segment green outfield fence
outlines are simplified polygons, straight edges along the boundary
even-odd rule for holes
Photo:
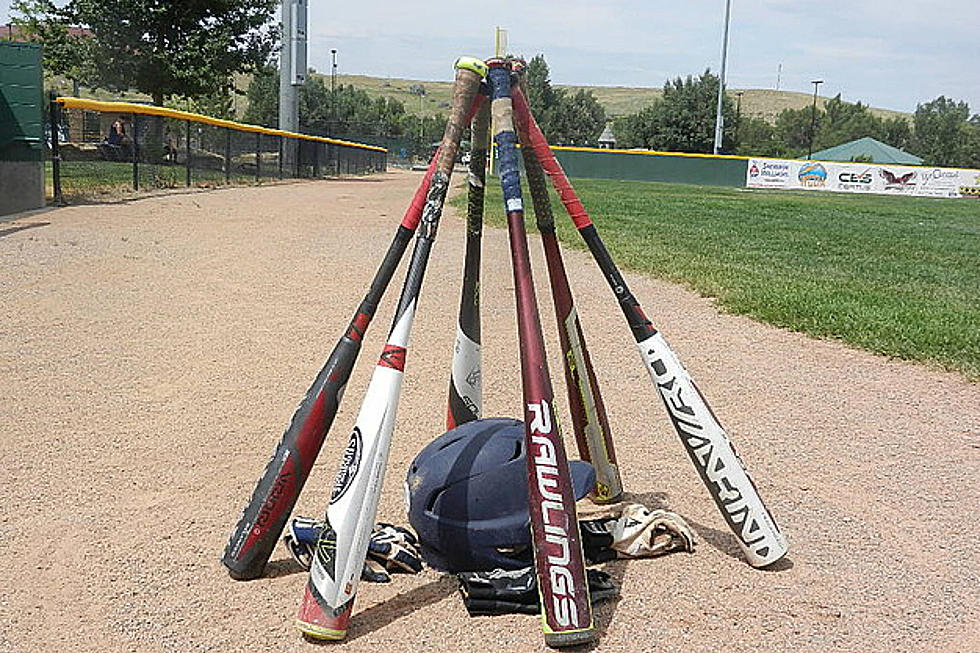
[[[627,150],[563,146],[550,146],[568,177],[618,180],[627,181],[651,181],[656,182],[737,187],[745,187],[748,162],[749,158],[744,156],[665,152],[645,150]],[[523,167],[523,160],[519,158],[519,164]]]
[[[715,155],[555,146],[552,149],[569,178],[592,178],[742,187],[746,184],[747,157],[727,155]]]
[[[388,151],[382,147],[338,139],[306,135],[255,126],[167,108],[130,102],[106,102],[80,98],[52,96],[50,102],[50,123],[47,138],[51,154],[51,182],[55,202],[121,190],[148,190],[166,188],[252,183],[270,179],[313,178],[349,174],[366,174],[386,171]]]

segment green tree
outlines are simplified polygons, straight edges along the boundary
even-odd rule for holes
[[[242,118],[244,122],[278,129],[279,79],[279,70],[274,66],[268,65],[261,68],[255,72],[246,91],[247,107]]]
[[[842,100],[840,94],[825,102],[822,114],[821,128],[816,134],[814,146],[815,150],[834,146],[864,137],[878,138],[882,131],[882,120],[872,114],[867,106],[859,102],[853,104]]]
[[[912,141],[912,148],[915,153],[923,158],[926,165],[947,166],[960,164],[970,158],[964,138],[969,136],[970,124],[968,120],[970,116],[968,104],[941,96],[933,101],[918,105],[913,117],[914,129]]]
[[[906,118],[899,116],[887,118],[882,121],[880,135],[880,140],[899,149],[905,150],[911,146],[912,140],[912,130],[909,122]]]
[[[538,53],[528,63],[524,78],[523,85],[527,98],[529,106],[547,136],[547,131],[543,129],[542,120],[546,120],[547,115],[557,102],[561,91],[556,91],[551,84],[549,68],[543,55]]]
[[[595,147],[598,143],[598,138],[604,128],[606,119],[605,112],[592,92],[579,89],[574,95],[562,94],[560,100],[548,114],[548,138],[556,143],[570,145]]]
[[[530,108],[543,132],[551,143],[556,144],[587,146],[595,146],[606,122],[606,113],[591,91],[579,90],[572,94],[552,86],[550,79],[550,71],[543,55],[538,54],[529,61],[524,78],[524,87]]]
[[[824,112],[818,109],[814,118],[812,107],[797,109],[784,109],[777,117],[775,126],[777,139],[783,143],[786,148],[787,155],[795,157],[805,155],[810,145],[811,133],[814,139],[814,151],[818,150],[816,135],[820,133],[826,116]]]
[[[636,113],[617,119],[613,125],[613,130],[616,137],[618,147],[627,148],[643,148],[650,147],[655,135],[660,128],[660,121],[662,113],[657,100],[654,104],[643,109]]]
[[[418,117],[407,115],[403,104],[398,99],[382,97],[372,99],[367,92],[352,85],[339,84],[333,92],[329,89],[323,76],[311,72],[300,90],[298,100],[300,131],[308,134],[375,141],[402,137],[405,132],[418,136]],[[248,105],[243,118],[245,122],[273,127],[278,125],[279,73],[275,66],[265,66],[253,76],[246,93]],[[429,129],[438,121],[429,120]]]
[[[699,153],[713,152],[716,108],[719,78],[707,70],[699,76],[678,77],[665,83],[662,96],[650,106],[620,122],[620,131],[616,139],[622,139],[625,147],[646,147],[658,150]],[[723,114],[725,126],[723,132],[722,151],[729,152],[733,151],[736,124],[734,104],[727,94],[723,98]]]
[[[164,0],[70,0],[60,7],[49,0],[26,0],[13,5],[30,28],[43,38],[47,33],[66,34],[70,25],[86,27],[93,34],[85,39],[58,38],[59,45],[51,55],[50,71],[75,76],[88,85],[117,91],[133,89],[149,94],[155,104],[162,105],[168,95],[196,97],[230,90],[234,73],[253,71],[265,64],[276,46],[277,31],[271,22],[278,3],[274,0],[186,0],[179,2]]]
[[[43,42],[42,56],[45,71],[78,80],[85,70],[85,63],[91,44],[90,38],[70,34],[68,23],[50,19],[58,10],[53,0],[15,0],[10,7],[16,13],[12,15],[12,24],[18,26],[28,39]]]
[[[960,165],[971,168],[980,168],[980,114],[975,114],[964,127],[965,134],[964,143],[965,154],[960,161]]]
[[[743,117],[739,129],[739,138],[737,153],[744,156],[762,156],[781,157],[787,155],[785,143],[778,138],[775,127],[763,118],[757,117]]]

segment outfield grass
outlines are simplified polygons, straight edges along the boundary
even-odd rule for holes
[[[980,202],[974,201],[752,190],[597,180],[574,180],[575,186],[614,258],[622,267],[685,284],[702,295],[714,298],[722,309],[817,337],[838,339],[880,354],[937,364],[980,381]],[[488,184],[488,223],[505,224],[498,185]],[[584,246],[568,220],[561,219],[559,233],[563,242],[575,248]],[[640,298],[656,324],[656,297]],[[557,215],[561,208],[553,196]]]

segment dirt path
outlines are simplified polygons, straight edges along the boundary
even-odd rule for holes
[[[358,303],[420,176],[406,172],[377,177],[165,196],[116,204],[70,207],[0,225],[0,497],[0,651],[312,651],[291,625],[306,577],[277,550],[270,577],[247,583],[231,582],[218,560],[231,527],[291,414]],[[727,427],[792,545],[789,561],[774,572],[757,571],[745,564],[669,425],[607,287],[586,254],[568,251],[565,255],[607,404],[628,488],[648,504],[666,505],[691,519],[702,537],[696,554],[607,565],[622,585],[622,599],[597,610],[601,651],[980,651],[980,387],[957,376],[882,358],[727,315],[679,287],[630,275],[631,287],[681,356]],[[450,579],[430,571],[383,586],[362,584],[346,649],[369,651],[509,651],[543,649],[538,621],[526,616],[469,619]],[[462,220],[450,212],[443,223],[416,322],[380,516],[404,524],[401,484],[408,463],[441,430],[463,250]],[[484,314],[486,415],[519,415],[520,403],[512,285],[505,231],[491,230],[485,235]],[[299,505],[304,515],[321,513],[345,438],[390,321],[394,292],[389,290],[329,440]],[[551,357],[557,350],[540,246],[531,241]]]

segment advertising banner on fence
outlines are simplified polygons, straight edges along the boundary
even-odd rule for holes
[[[980,170],[937,168],[859,163],[766,159],[751,158],[748,162],[746,177],[746,187],[763,188],[818,190],[859,193],[870,193],[951,198],[980,196]]]

